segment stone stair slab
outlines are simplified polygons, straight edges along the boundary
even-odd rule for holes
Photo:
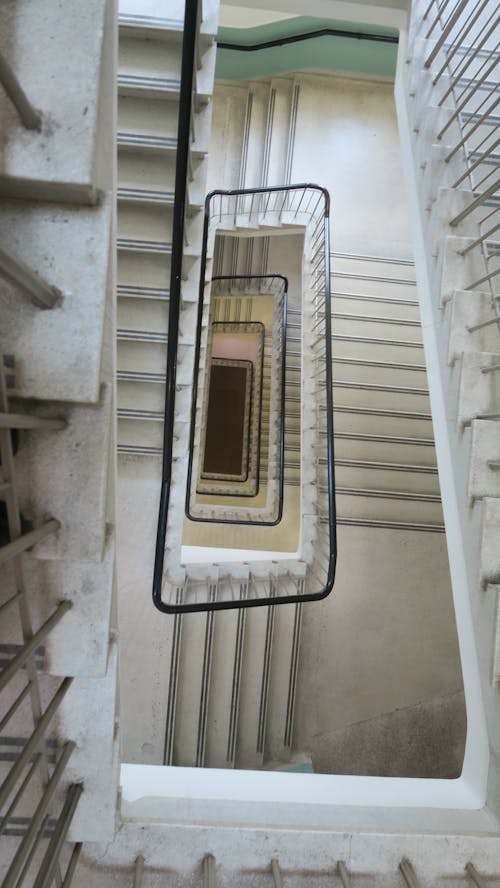
[[[52,630],[45,643],[45,670],[53,675],[101,678],[106,675],[110,640],[112,599],[115,587],[115,561],[114,534],[110,532],[107,543],[103,561],[99,563],[83,563],[40,560],[32,557],[28,563],[34,584],[43,590],[43,594],[34,598],[34,616],[39,623],[45,621],[53,611],[59,601],[70,600],[73,606],[60,623]]]
[[[0,350],[11,354],[15,343],[16,377],[16,393],[22,397],[84,403],[96,403],[99,396],[101,357],[108,271],[108,264],[112,263],[111,242],[112,207],[109,201],[97,208],[74,207],[52,204],[27,204],[17,201],[5,201],[0,209],[0,224],[3,234],[3,244],[12,256],[28,262],[32,269],[62,291],[62,300],[51,310],[41,310],[30,303],[25,295],[10,285],[0,282],[3,301]]]
[[[57,518],[61,525],[57,535],[46,539],[36,546],[36,556],[42,559],[98,563],[102,560],[106,536],[108,452],[110,428],[112,420],[112,387],[104,384],[99,405],[66,407],[63,413],[67,421],[67,428],[56,432],[38,431],[27,435],[16,456],[21,507],[28,513],[34,508],[36,515],[51,515]]]
[[[478,416],[494,412],[500,402],[500,372],[491,371],[487,373],[488,368],[500,366],[500,354],[480,352],[464,352],[462,356],[457,420],[460,427],[467,425]]]
[[[71,737],[77,744],[64,775],[68,784],[84,782],[85,790],[80,799],[71,827],[72,841],[112,841],[116,832],[119,770],[120,766],[117,730],[118,651],[116,641],[110,645],[106,674],[103,678],[76,677],[60,707],[58,717],[58,730],[61,736]]]
[[[100,160],[106,155],[107,126],[114,103],[112,79],[107,76],[114,56],[115,29],[112,24],[116,6],[109,0],[91,0],[83,5],[77,0],[66,0],[62,17],[59,0],[48,0],[35,4],[27,0],[21,0],[15,4],[2,4],[2,49],[32,104],[41,112],[42,124],[39,131],[27,130],[21,125],[14,110],[9,107],[2,140],[2,172],[0,178],[0,193],[17,197],[87,204],[97,204],[99,189],[111,187],[110,175]]]
[[[500,498],[500,439],[498,422],[491,420],[477,420],[472,420],[472,441],[469,471],[468,494],[470,502],[485,497],[495,497]]]

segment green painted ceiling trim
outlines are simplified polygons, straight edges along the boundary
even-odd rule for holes
[[[236,50],[217,49],[216,78],[228,80],[243,80],[301,70],[319,70],[336,71],[394,78],[396,69],[397,45],[371,41],[366,41],[351,37],[325,36],[279,47],[264,49],[253,52],[240,52]],[[394,36],[398,34],[398,30],[372,25],[368,26],[358,23],[310,17],[299,17],[254,28],[243,29],[235,28],[220,28],[217,39],[224,43],[255,44],[288,36],[328,28]]]

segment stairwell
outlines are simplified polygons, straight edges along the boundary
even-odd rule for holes
[[[447,23],[442,4],[414,4],[411,37],[405,71],[398,72],[397,93],[404,156],[416,223],[416,267],[468,709],[468,745],[463,776],[453,781],[346,779],[345,783],[332,776],[252,773],[247,776],[207,769],[136,768],[133,765],[121,769],[122,795],[115,834],[116,769],[119,763],[116,707],[116,602],[113,599],[113,438],[105,399],[98,400],[99,385],[107,382],[113,403],[112,287],[92,287],[93,295],[107,293],[97,335],[99,362],[89,361],[90,390],[86,374],[56,373],[45,345],[50,339],[40,320],[47,313],[19,301],[15,287],[43,302],[54,297],[50,259],[40,253],[43,281],[16,250],[16,230],[21,233],[25,218],[33,222],[28,232],[19,235],[23,243],[45,211],[48,219],[58,205],[63,223],[70,226],[70,201],[64,202],[64,194],[78,200],[78,216],[94,230],[102,207],[93,205],[97,175],[68,183],[56,179],[49,185],[31,171],[26,183],[18,170],[12,183],[6,175],[6,251],[16,259],[2,271],[11,283],[14,274],[13,339],[6,339],[9,400],[2,410],[7,428],[39,427],[27,433],[13,461],[18,469],[21,512],[41,530],[32,554],[20,555],[21,543],[12,550],[4,544],[1,555],[21,560],[29,582],[31,604],[42,621],[63,596],[73,607],[58,610],[61,621],[46,642],[43,695],[55,676],[64,675],[62,690],[69,689],[54,731],[47,739],[58,746],[69,738],[59,763],[63,767],[71,753],[67,780],[84,791],[71,789],[68,797],[71,809],[77,808],[69,834],[65,830],[74,811],[65,806],[43,858],[40,849],[30,861],[35,886],[59,884],[54,861],[68,865],[63,885],[338,885],[344,887],[371,879],[378,884],[415,888],[436,883],[481,887],[498,879],[498,783],[495,768],[498,741],[498,678],[497,599],[500,579],[496,485],[498,394],[494,375],[499,364],[495,341],[489,334],[498,327],[489,306],[495,306],[495,295],[489,289],[483,297],[480,285],[495,279],[495,247],[490,236],[477,232],[475,210],[492,196],[479,193],[476,185],[457,196],[453,189],[436,189],[449,168],[439,166],[439,178],[428,167],[436,132],[431,124],[441,112],[433,113],[433,94],[426,69],[443,64],[443,52],[453,52],[456,44],[445,41],[453,26]],[[284,750],[288,757],[293,739],[293,711],[290,721],[290,681],[296,680],[301,604],[223,614],[188,614],[163,623],[160,645],[153,631],[147,636],[156,659],[151,700],[159,688],[161,699],[174,700],[165,685],[188,694],[188,703],[178,707],[169,702],[171,737],[165,736],[163,711],[152,727],[143,723],[142,758],[155,760],[160,745],[181,763],[259,766]],[[382,266],[376,248],[361,254],[334,243],[339,266],[334,310],[340,324],[356,313],[356,327],[341,334],[351,346],[364,338],[359,314],[350,307],[362,301],[367,314],[376,307],[377,341],[369,358],[356,356],[355,363],[339,362],[338,392],[356,393],[356,400],[337,407],[337,423],[347,416],[350,423],[339,433],[357,447],[371,447],[340,457],[349,490],[355,483],[350,473],[359,469],[362,493],[346,495],[345,524],[356,521],[363,533],[378,519],[385,524],[377,532],[423,533],[428,540],[443,539],[439,503],[431,486],[424,488],[425,500],[415,500],[411,477],[436,475],[421,364],[410,357],[420,347],[414,322],[402,324],[403,337],[390,357],[400,373],[407,374],[396,383],[381,374],[388,349],[395,343],[386,330],[398,325],[405,309],[405,321],[415,321],[409,259],[386,252]],[[143,417],[122,416],[121,505],[127,509],[142,559],[148,560],[155,516],[151,521],[159,474],[145,436],[128,440],[129,429],[138,429]],[[156,216],[127,214],[118,244],[125,260],[121,269],[136,269],[136,253],[148,263],[151,256],[169,252],[157,247]],[[126,51],[121,89],[143,90],[170,103],[174,69],[141,75],[134,50]],[[3,885],[20,840],[40,827],[39,809],[32,819],[34,800],[30,797],[25,819],[8,823],[7,835],[1,837]],[[384,477],[384,516],[349,514],[349,497],[365,503],[377,497],[365,495],[374,478]],[[7,674],[25,656],[30,680],[40,663],[40,649],[35,660],[30,643],[34,628],[24,624]],[[137,613],[134,590],[140,588],[142,565],[122,561],[122,594],[128,596],[130,615]],[[416,52],[420,30],[432,27],[442,36],[422,76],[422,55]],[[13,477],[4,473],[11,466],[10,435],[2,434],[2,493],[14,513],[12,495],[6,489]],[[158,41],[157,28],[179,32],[179,28],[159,21],[127,23],[144,38]],[[64,278],[67,239],[55,236],[53,262]],[[368,402],[357,399],[357,388],[351,373],[363,372],[376,361],[377,377],[361,377]],[[29,345],[23,346],[23,329],[14,327],[20,303],[34,331]],[[491,753],[488,778],[481,764],[489,757],[482,734],[482,696]],[[397,278],[398,296],[382,311],[377,297],[388,299],[389,281]],[[227,669],[226,627],[232,622],[233,669]],[[1,619],[24,589],[8,588]],[[279,652],[292,650],[287,668],[272,670]],[[114,273],[104,248],[101,253],[106,271],[100,276],[109,285]],[[298,100],[290,111],[288,130],[296,127],[301,115]],[[149,628],[142,610],[136,623],[135,636]],[[141,348],[136,369],[124,371],[144,373],[146,351]],[[122,651],[132,644],[127,623],[122,631]],[[74,277],[62,288],[68,310]],[[260,665],[256,681],[242,681],[242,669],[251,674]],[[101,104],[103,119],[110,120],[107,92]],[[136,720],[148,713],[150,697],[136,711]],[[68,484],[77,486],[78,496],[70,503],[67,496]],[[24,716],[19,721],[19,739],[28,738]],[[193,663],[193,649],[203,644],[204,656]],[[285,644],[280,644],[280,619],[286,619]],[[287,699],[287,715],[270,718]],[[60,846],[61,836],[76,842],[75,849]],[[479,650],[480,690],[473,656]],[[9,619],[4,625],[10,643],[14,624]],[[83,460],[73,455],[93,441]],[[31,187],[39,202],[32,208],[27,189]],[[228,694],[232,695],[229,728],[226,726]],[[356,425],[368,415],[378,426]],[[97,57],[112,62],[110,46]],[[30,16],[30,4],[18,4],[21,14]],[[446,239],[449,221],[461,242],[454,237]],[[34,538],[25,533],[20,539],[24,549]],[[50,515],[61,522],[57,537]],[[39,323],[40,347],[32,347]],[[437,505],[436,510],[423,511],[421,503]],[[470,293],[480,296],[471,312]],[[20,31],[24,38],[35,32],[29,27]],[[100,30],[100,37],[113,34],[112,28]],[[43,231],[43,246],[50,242],[46,228]],[[285,153],[293,174],[293,155]],[[73,869],[85,841],[78,870]],[[105,174],[98,187],[110,186]],[[487,204],[487,213],[497,211],[494,203]],[[179,377],[188,390],[189,376]],[[60,55],[71,45],[62,41]],[[466,27],[457,13],[455,24]],[[162,381],[140,380],[150,386]],[[5,702],[8,716],[12,698]],[[92,335],[85,338],[94,347]]]

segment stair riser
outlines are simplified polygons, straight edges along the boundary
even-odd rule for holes
[[[147,254],[119,250],[118,255],[118,262],[117,275],[118,285],[155,287],[163,289],[168,289],[170,281],[170,254]]]
[[[181,64],[182,47],[177,36],[166,45],[162,42],[137,40],[126,36],[122,33],[119,42],[119,57],[118,64],[120,73],[154,76],[173,79],[179,79],[179,75]]]
[[[118,103],[118,131],[160,136],[172,139],[177,139],[177,107],[173,104],[165,104],[160,108],[156,102],[144,102],[140,97],[127,97],[121,96]]]
[[[118,237],[139,240],[171,243],[172,206],[145,206],[128,203],[121,204],[118,216]]]

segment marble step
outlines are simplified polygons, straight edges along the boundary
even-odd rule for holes
[[[62,19],[58,0],[43,0],[35,6],[28,0],[21,0],[16,6],[16,17],[6,22],[3,32],[3,52],[32,104],[42,117],[39,129],[25,130],[10,103],[6,108],[0,192],[3,196],[93,205],[97,204],[100,190],[109,191],[112,186],[112,156],[108,151],[108,125],[114,106],[113,69],[116,36],[111,5],[103,0],[90,0],[84,6],[76,0],[68,0]],[[75,28],[78,32],[78,41],[73,40]]]

